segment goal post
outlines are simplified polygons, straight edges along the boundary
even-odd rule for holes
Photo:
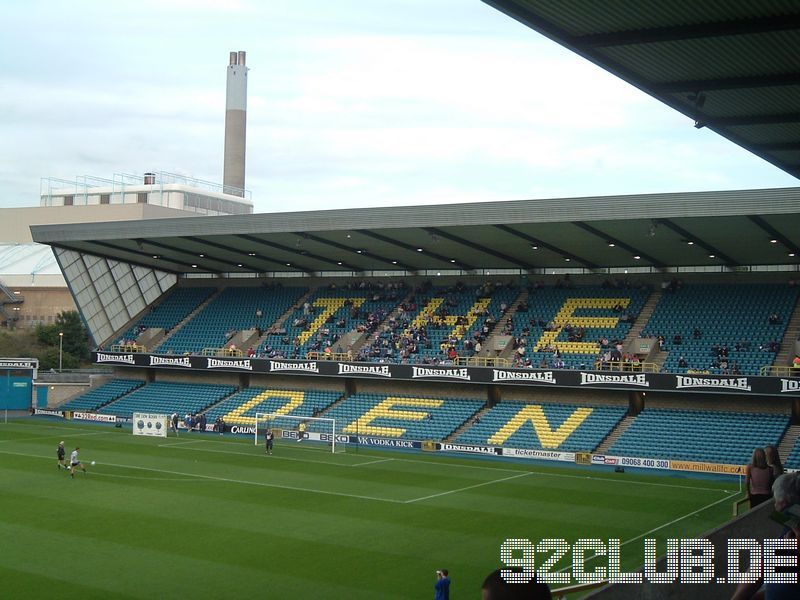
[[[256,413],[255,417],[254,438],[254,445],[265,444],[265,431],[271,428],[274,432],[276,439],[317,442],[327,445],[332,453],[345,451],[344,444],[337,442],[338,431],[336,427],[336,422],[335,418],[301,416],[297,415],[284,415],[273,413]]]

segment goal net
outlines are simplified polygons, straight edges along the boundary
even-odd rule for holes
[[[334,453],[346,451],[344,441],[346,436],[341,436],[336,428],[336,420],[332,418],[288,415],[281,415],[273,413],[256,413],[255,419],[254,438],[255,445],[266,444],[265,436],[266,431],[272,429],[275,443],[286,442],[308,443],[312,447],[322,448]]]

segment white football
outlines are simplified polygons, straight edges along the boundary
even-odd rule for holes
[[[93,466],[97,463],[94,461],[92,461],[91,464]]]

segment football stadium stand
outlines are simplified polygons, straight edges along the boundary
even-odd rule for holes
[[[773,364],[779,344],[783,338],[787,324],[797,302],[800,288],[774,284],[753,285],[685,285],[665,292],[644,330],[649,336],[664,336],[665,350],[670,351],[662,369],[667,372],[685,372],[689,370],[719,374],[724,372],[735,374],[734,365],[742,375],[758,375],[761,367]],[[679,365],[682,356],[686,362],[685,368]]]
[[[513,318],[513,336],[519,340],[524,352],[515,349],[517,364],[521,360],[530,360],[530,366],[552,368],[556,365],[556,348],[563,364],[562,368],[591,368],[602,349],[609,348],[598,343],[605,338],[611,345],[616,340],[624,340],[650,293],[649,289],[642,288],[618,289],[608,289],[599,287],[539,287],[530,291],[525,312],[518,309]]]
[[[448,347],[452,346],[458,356],[471,356],[474,352],[475,335],[488,336],[503,314],[503,306],[509,308],[521,292],[517,286],[488,284],[481,286],[465,286],[458,284],[450,287],[422,287],[409,302],[411,309],[408,315],[396,318],[390,326],[382,329],[362,348],[360,359],[378,362],[400,362],[405,356],[408,362],[421,363],[446,360]]]
[[[361,393],[347,398],[326,412],[322,416],[336,419],[338,429],[341,433],[415,440],[442,440],[471,418],[484,405],[483,401],[471,399],[397,396]]]
[[[356,289],[326,287],[318,290],[287,318],[280,333],[267,336],[266,340],[259,349],[259,354],[270,356],[279,351],[284,357],[305,358],[307,352],[323,352],[326,346],[336,353],[344,353],[348,348],[339,348],[338,342],[342,335],[354,330],[377,326],[392,311],[407,292],[404,288],[388,290],[370,286]]]
[[[121,379],[116,379],[102,385],[76,397],[71,399],[59,407],[59,410],[70,411],[94,411],[103,406],[144,385],[144,381]]]
[[[150,328],[161,328],[168,332],[194,310],[216,290],[210,287],[178,287],[159,304],[153,307],[151,311],[120,336],[117,343],[122,344],[127,341],[134,341],[143,329]]]
[[[254,425],[256,413],[274,413],[295,416],[305,416],[310,417],[328,407],[342,395],[338,392],[318,390],[303,390],[273,389],[254,387],[240,391],[214,406],[205,413],[209,424],[221,416],[226,424]],[[276,420],[275,426],[280,427],[282,423]],[[297,426],[295,421],[292,426]]]
[[[613,455],[646,457],[745,465],[749,462],[754,448],[772,444],[776,446],[789,425],[790,415],[778,414],[664,409],[647,409],[640,413],[628,428],[611,447],[609,453]]]
[[[198,384],[163,382],[154,382],[137,389],[116,401],[102,407],[98,412],[120,416],[130,417],[134,412],[145,412],[167,414],[177,412],[182,418],[185,413],[196,414],[234,392],[236,388],[230,385],[212,384]]]
[[[484,414],[479,421],[460,434],[456,441],[460,443],[533,449],[568,451],[593,451],[624,416],[627,409],[621,406],[582,406],[563,404],[539,404],[520,401],[503,401]]]
[[[306,292],[307,288],[293,287],[229,287],[225,289],[197,314],[157,348],[156,352],[163,354],[200,354],[205,348],[222,348],[228,339],[228,332],[258,327],[265,331]],[[262,316],[256,316],[259,310]]]

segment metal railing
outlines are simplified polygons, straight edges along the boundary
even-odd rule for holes
[[[767,376],[800,377],[800,367],[768,365],[760,368],[760,376]]]
[[[456,365],[463,366],[486,367],[509,367],[511,363],[508,359],[497,357],[482,357],[478,356],[464,357],[459,356],[454,361]]]
[[[110,352],[133,353],[146,353],[147,349],[145,346],[133,343],[135,344],[115,344],[110,347]]]
[[[642,372],[657,373],[661,370],[658,365],[654,363],[642,362],[620,361],[608,361],[610,362],[595,361],[594,366],[595,370],[604,371],[604,370],[613,371],[636,372]]]
[[[202,356],[210,356],[233,357],[240,357],[244,356],[243,350],[236,348],[229,348],[204,348],[201,353]]]
[[[349,362],[353,361],[353,356],[352,352],[340,353],[331,352],[331,353],[314,351],[306,353],[306,358],[309,360],[333,360],[343,362]]]

